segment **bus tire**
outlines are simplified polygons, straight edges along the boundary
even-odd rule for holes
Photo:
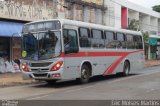
[[[123,70],[123,74],[122,72],[123,76],[128,76],[130,72],[130,65],[128,61],[125,61],[124,63]]]
[[[81,77],[77,80],[82,84],[84,84],[89,82],[90,77],[91,73],[90,69],[87,65],[83,65],[81,69]]]

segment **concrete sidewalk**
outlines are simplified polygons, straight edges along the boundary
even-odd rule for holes
[[[36,81],[32,80],[23,80],[22,77],[22,73],[7,73],[3,74],[0,74],[0,88],[3,87],[16,86],[29,84],[36,83]]]
[[[28,84],[37,83],[37,81],[31,80],[23,80],[22,77],[22,73],[7,73],[5,74],[0,74],[0,87],[4,87],[15,86],[24,85]],[[148,60],[150,61],[146,61],[144,65],[146,66],[144,67],[150,67],[160,65],[160,60]]]
[[[160,65],[160,60],[147,60],[146,62],[145,60],[144,66],[147,67],[157,66]]]

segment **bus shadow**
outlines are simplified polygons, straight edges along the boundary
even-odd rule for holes
[[[137,75],[139,74],[130,74],[130,75],[125,77],[120,74],[115,74],[117,75],[113,75],[101,76],[95,76],[90,79],[89,83],[85,84],[81,84],[77,81],[75,80],[63,81],[57,82],[53,84],[44,83],[40,85],[33,86],[31,87],[40,88],[56,88],[54,89],[59,88],[65,88],[73,86],[71,87],[76,86],[85,85],[89,84],[87,85],[92,85],[98,83],[106,81],[113,81],[114,80],[128,77]]]

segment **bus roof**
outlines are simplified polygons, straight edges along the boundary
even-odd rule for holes
[[[49,20],[44,20],[34,21],[26,24],[24,25],[31,24],[40,22],[55,21],[60,21],[60,22],[63,26],[64,24],[67,25],[71,25],[75,26],[84,27],[99,29],[110,31],[126,33],[131,34],[142,35],[140,31],[133,31],[124,29],[120,29],[113,27],[106,26],[98,24],[91,23],[79,21],[72,20],[66,19],[47,19]]]

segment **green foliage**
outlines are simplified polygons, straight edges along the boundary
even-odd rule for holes
[[[144,44],[145,56],[146,60],[148,56],[149,41],[149,33],[148,32],[144,32],[142,31],[143,38]]]
[[[139,26],[139,22],[140,21],[133,19],[129,22],[131,23],[129,24],[127,29],[129,30],[138,31],[140,30]]]
[[[160,12],[160,5],[156,5],[152,7],[153,10],[157,12]]]
[[[148,44],[149,38],[149,33],[147,32],[143,32],[142,30],[143,39],[145,44]]]

